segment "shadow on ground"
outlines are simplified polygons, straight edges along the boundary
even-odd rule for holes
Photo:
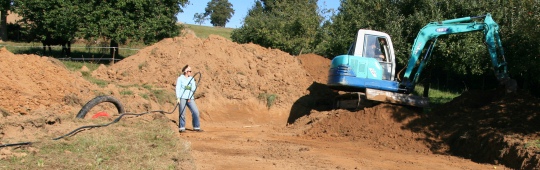
[[[430,144],[431,151],[435,153],[450,154],[466,158],[480,163],[503,164],[509,167],[519,169],[535,169],[540,168],[539,160],[540,132],[540,101],[526,93],[505,94],[503,90],[490,90],[488,91],[469,91],[464,93],[450,102],[433,109],[431,112],[421,115],[416,119],[407,124],[405,128],[417,133],[424,133],[426,137],[422,140]],[[397,112],[393,114],[396,119],[405,116]]]
[[[327,85],[316,82],[313,82],[308,88],[309,94],[301,97],[293,103],[287,122],[287,124],[291,124],[295,122],[299,118],[310,114],[311,110],[324,111],[328,111],[333,109],[333,100],[339,93],[332,91]]]

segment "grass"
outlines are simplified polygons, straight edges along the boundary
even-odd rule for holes
[[[148,84],[144,84],[141,86],[151,92],[150,96],[146,95],[142,95],[140,96],[146,99],[148,99],[149,97],[153,97],[157,102],[161,104],[165,102],[176,101],[175,98],[175,94],[167,92],[166,90],[158,89],[153,88],[153,86]]]
[[[129,95],[127,96],[132,95],[133,95],[133,91],[129,90],[125,90],[125,89],[119,92],[121,93],[119,94],[124,95]]]
[[[429,97],[430,105],[431,107],[436,106],[442,105],[443,104],[449,102],[460,95],[462,94],[455,92],[447,91],[431,88],[429,90]],[[416,85],[415,90],[413,94],[417,95],[422,96],[424,88],[424,87],[420,85]]]
[[[234,29],[232,28],[215,27],[203,26],[197,25],[185,24],[186,28],[187,28],[195,32],[196,36],[200,38],[206,38],[211,34],[218,35],[230,40],[231,40],[231,34]]]
[[[83,77],[84,78],[88,81],[97,85],[100,87],[105,87],[110,83],[107,81],[103,80],[92,77],[90,72],[81,72]]]
[[[136,120],[127,120],[123,119],[117,123],[107,127],[97,128],[83,131],[78,133],[74,136],[58,140],[48,140],[32,144],[30,148],[26,146],[11,151],[17,153],[24,154],[27,156],[13,157],[9,159],[0,159],[0,169],[113,169],[182,169],[181,165],[189,165],[193,169],[193,160],[189,153],[190,147],[189,143],[176,136],[176,131],[163,125],[169,124],[169,120],[164,116],[160,116],[154,120],[149,122]],[[98,124],[95,119],[84,122],[84,124]]]
[[[258,97],[261,101],[265,102],[268,109],[270,109],[273,105],[278,96],[277,95],[277,94],[261,93],[260,93]]]
[[[540,149],[540,140],[532,140],[534,141],[530,141],[526,143],[524,147],[527,148],[532,147],[536,147],[534,148]]]
[[[80,58],[87,59],[87,61],[98,59],[108,59],[113,58],[109,54],[109,49],[102,48],[96,45],[88,46],[83,43],[75,43],[71,45],[71,58]],[[5,46],[7,50],[15,54],[28,54],[43,55],[43,51],[42,44],[38,42],[31,42],[27,43],[23,42],[12,42],[9,41],[0,43],[0,47]],[[133,43],[129,45],[121,45],[119,51],[119,56],[114,57],[116,59],[122,59],[137,53],[139,49],[143,48],[146,46],[139,43]],[[52,46],[51,51],[52,55],[47,55],[57,58],[63,58],[61,55],[61,46]]]
[[[86,66],[89,70],[89,72],[91,72],[95,70],[99,67],[99,65],[98,63],[86,62],[68,61],[62,61],[62,62],[66,67],[68,70],[73,71],[78,71],[84,66]]]
[[[91,76],[91,73],[99,67],[99,64],[97,63],[82,62],[72,61],[62,61],[62,62],[67,69],[74,72],[80,71],[83,66],[86,66],[88,69],[88,71],[81,71],[82,76],[88,81],[99,86],[100,87],[105,87],[110,83],[107,81],[95,78]]]

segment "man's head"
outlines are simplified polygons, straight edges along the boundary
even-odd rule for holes
[[[386,45],[386,40],[384,38],[380,38],[379,41],[381,45]]]

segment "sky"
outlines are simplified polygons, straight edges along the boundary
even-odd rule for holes
[[[228,0],[233,5],[233,9],[235,10],[234,14],[226,25],[227,28],[238,28],[242,26],[243,20],[247,14],[248,10],[252,8],[255,3],[255,0]],[[193,19],[195,13],[204,13],[207,5],[210,0],[190,0],[190,3],[183,8],[184,13],[179,13],[177,16],[178,21],[189,24],[196,24]],[[332,8],[336,11],[339,6],[340,0],[319,0],[319,8],[323,8],[328,9]],[[208,20],[202,25],[208,26],[212,26]]]

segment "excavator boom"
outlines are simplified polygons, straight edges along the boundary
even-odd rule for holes
[[[499,81],[504,84],[509,84],[505,82],[510,80],[509,76],[507,73],[507,64],[504,56],[504,52],[499,34],[499,26],[492,18],[490,14],[485,14],[487,15],[472,17],[466,17],[442,21],[440,22],[431,22],[421,29],[418,34],[412,47],[407,69],[405,70],[404,79],[399,86],[405,88],[408,93],[412,91],[425,65],[429,60],[430,55],[426,55],[426,58],[422,59],[418,65],[416,64],[422,51],[429,40],[437,39],[440,35],[455,34],[479,31],[483,31],[486,45],[490,54],[491,63],[496,76]],[[507,89],[510,91],[515,91],[516,86],[507,85]],[[416,72],[411,80],[411,74],[416,67]],[[475,22],[474,19],[483,19],[483,22]]]

